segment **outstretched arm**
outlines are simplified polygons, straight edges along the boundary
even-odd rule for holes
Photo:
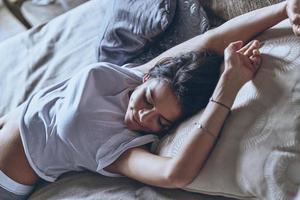
[[[260,65],[260,55],[258,50],[259,46],[257,43],[249,44],[242,48],[242,41],[238,41],[230,44],[225,50],[224,60],[225,64],[225,70],[222,74],[220,79],[212,96],[213,101],[210,101],[204,111],[199,120],[201,126],[195,125],[191,132],[191,134],[179,154],[171,160],[169,165],[170,169],[168,170],[173,173],[169,176],[180,186],[185,186],[193,180],[202,168],[211,150],[227,116],[228,115],[238,92],[243,85],[254,77]]]
[[[214,29],[210,30],[204,34],[197,36],[170,49],[164,52],[157,57],[150,61],[140,66],[135,68],[143,73],[147,73],[157,62],[163,58],[168,57],[172,57],[177,56],[182,53],[190,51],[201,51],[202,49],[206,49],[213,50],[222,56],[226,46],[228,46],[230,42],[240,40],[245,44],[255,36],[265,30],[269,28],[283,20],[287,18],[286,9],[286,1],[280,3],[259,9],[234,18],[230,20],[222,25]]]

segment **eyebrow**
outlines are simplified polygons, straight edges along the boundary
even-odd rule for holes
[[[150,98],[154,105],[155,107],[154,99],[152,93],[153,93],[150,87],[148,87],[149,95],[150,93]],[[172,121],[171,121],[166,118],[160,113],[160,115],[163,119],[169,123],[168,125],[171,125],[172,123]]]

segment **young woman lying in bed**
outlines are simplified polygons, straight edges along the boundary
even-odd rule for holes
[[[0,199],[23,198],[28,194],[39,177],[49,181],[54,181],[62,174],[68,171],[90,170],[108,176],[126,176],[151,185],[168,188],[180,188],[190,183],[199,172],[204,164],[211,149],[228,114],[239,89],[248,81],[253,78],[260,65],[259,42],[253,41],[243,46],[248,41],[256,35],[288,17],[292,20],[294,33],[299,34],[300,17],[296,14],[300,11],[300,1],[292,0],[256,10],[231,20],[221,26],[170,49],[148,63],[131,69],[107,63],[97,63],[83,69],[70,79],[44,89],[34,94],[23,104],[8,115],[2,117],[0,121]],[[151,153],[146,145],[156,140],[173,126],[205,107],[205,111],[199,121],[192,130],[194,132],[177,157],[162,157]],[[219,60],[224,55],[225,71],[219,76]]]

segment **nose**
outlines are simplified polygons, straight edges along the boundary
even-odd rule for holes
[[[157,115],[155,108],[155,107],[150,108],[152,109],[143,109],[139,110],[139,118],[140,122],[145,123],[143,124],[149,123],[154,120],[156,115]]]

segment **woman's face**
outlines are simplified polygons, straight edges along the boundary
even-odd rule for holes
[[[125,116],[125,123],[130,130],[148,132],[160,132],[168,129],[181,115],[181,109],[178,101],[176,97],[173,93],[167,81],[155,78],[151,78],[144,81],[144,83],[139,86],[134,90],[130,96],[129,104]]]

